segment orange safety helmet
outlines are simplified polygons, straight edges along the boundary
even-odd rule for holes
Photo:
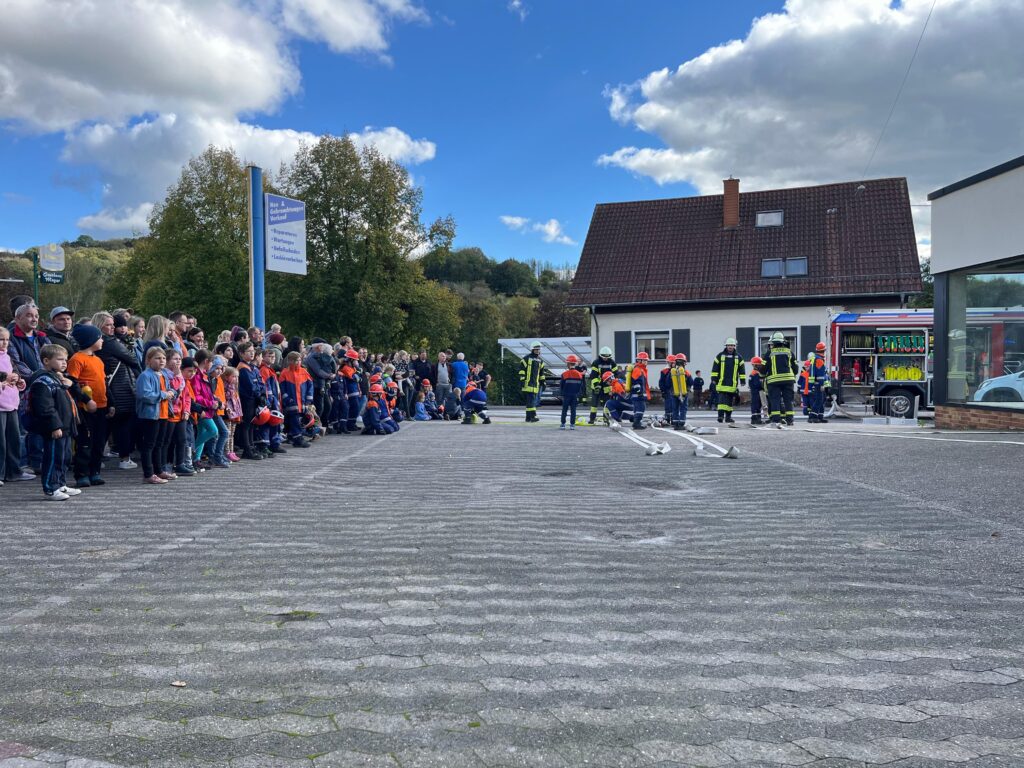
[[[610,371],[605,371],[602,375],[601,377],[602,381],[606,382],[614,377],[614,374]]]
[[[263,426],[269,423],[271,411],[265,406],[258,409],[251,420],[251,423],[256,426]]]
[[[422,382],[421,386],[424,388],[432,388],[432,385],[429,379],[424,379]]]
[[[378,372],[377,374],[372,374],[369,379],[369,381],[372,385],[372,383],[380,382],[381,378],[381,376]]]
[[[476,384],[474,382],[470,381],[466,384],[465,391],[467,394],[468,392],[476,390],[478,388]]]
[[[681,361],[685,363],[686,362],[688,361],[687,356],[683,353],[679,353],[675,355],[675,359],[677,362]]]
[[[803,366],[804,370],[809,370],[811,366],[811,361],[807,360],[809,361],[804,361]]]
[[[648,361],[650,359],[648,353],[644,352],[641,352],[636,355],[636,360]]]
[[[284,415],[280,411],[276,410],[272,410],[269,412],[268,425],[271,426],[276,426],[281,425],[284,421]]]
[[[570,364],[575,364],[579,362],[579,358],[574,354],[569,354],[566,358],[566,362]]]
[[[753,365],[759,365],[764,364],[764,360],[760,357],[758,356],[754,356],[749,362]]]
[[[380,384],[373,384],[369,390],[370,394],[383,394],[384,390]]]
[[[824,342],[818,342],[815,347],[815,350],[819,352],[824,352],[826,348],[826,346]]]
[[[355,360],[359,358],[359,354],[357,350],[353,349],[349,349],[345,353],[346,358]]]
[[[677,356],[672,354],[668,354],[666,358],[666,361],[670,363],[675,362],[677,358]]]

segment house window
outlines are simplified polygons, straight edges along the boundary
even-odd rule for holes
[[[756,217],[756,227],[781,227],[783,224],[783,211],[780,210],[776,211],[769,211],[757,212]]]
[[[778,331],[782,332],[791,351],[795,352],[799,349],[798,344],[799,338],[797,329],[792,327],[788,328],[784,327],[779,328],[774,327],[770,328],[758,328],[758,353],[762,358],[766,358],[770,353],[771,346],[770,339],[773,334]]]
[[[762,259],[762,278],[773,278],[796,277],[807,276],[807,257],[791,257],[793,258],[779,259]]]
[[[786,258],[785,273],[787,277],[807,276],[808,272],[807,257]]]
[[[669,350],[670,335],[669,331],[652,331],[650,332],[636,332],[634,335],[634,357],[641,352],[645,352],[650,356],[651,360],[665,360],[668,354]]]

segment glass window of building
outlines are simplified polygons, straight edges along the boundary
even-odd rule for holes
[[[651,360],[665,360],[668,354],[670,335],[668,331],[657,331],[653,332],[637,332],[635,335],[635,346],[634,357],[641,352],[647,352]]]
[[[1024,408],[1024,259],[995,272],[983,273],[953,273],[949,281],[949,310],[947,398],[949,402],[985,406]]]

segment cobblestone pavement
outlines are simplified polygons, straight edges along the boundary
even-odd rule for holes
[[[936,506],[898,487],[906,452],[901,441],[849,436],[751,431],[721,438],[744,444],[740,461],[695,458],[675,436],[665,436],[677,450],[654,458],[606,429],[567,431],[509,421],[471,427],[440,423],[416,425],[388,438],[330,437],[306,451],[158,487],[142,487],[137,473],[110,471],[111,484],[60,504],[43,502],[38,487],[12,483],[0,490],[3,553],[0,568],[0,768],[131,766],[303,766],[816,766],[1024,766],[1024,656],[1020,502],[975,504],[969,485]],[[958,471],[974,476],[980,455],[992,477],[1019,479],[1021,447],[913,444],[915,483],[954,486]]]

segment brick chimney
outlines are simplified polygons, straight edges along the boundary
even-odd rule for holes
[[[735,228],[739,226],[739,179],[728,178],[724,181],[723,210],[723,228]]]

